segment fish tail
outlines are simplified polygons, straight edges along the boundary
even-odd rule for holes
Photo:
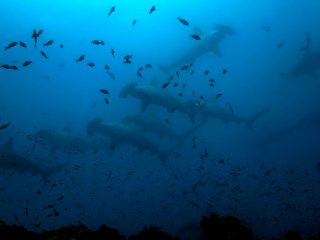
[[[266,109],[248,118],[245,122],[246,125],[249,130],[252,130],[252,124],[259,118],[263,115],[270,110],[270,108],[266,108]]]
[[[134,89],[138,84],[134,82],[131,82],[131,83],[125,86],[121,91],[119,97],[122,98],[126,98]]]
[[[5,50],[9,49],[7,48],[9,47],[5,47]]]

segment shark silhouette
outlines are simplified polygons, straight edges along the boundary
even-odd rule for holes
[[[223,122],[227,124],[228,122],[241,123],[245,123],[248,129],[252,130],[252,125],[254,121],[256,121],[259,117],[263,115],[271,109],[269,108],[268,108],[246,119],[237,115],[226,109],[222,108],[219,107],[216,103],[211,100],[213,99],[208,99],[208,100],[200,105],[195,105],[195,102],[191,100],[185,103],[186,107],[190,109],[191,110],[193,115],[197,114],[201,114],[201,118],[202,124],[205,124],[208,118],[213,118],[222,120]]]
[[[129,94],[133,97],[141,100],[141,110],[144,112],[151,103],[155,105],[164,107],[170,112],[175,109],[181,113],[186,113],[189,117],[191,121],[195,124],[194,114],[189,110],[186,106],[173,96],[168,93],[163,89],[158,87],[156,81],[154,77],[150,85],[138,85],[137,83],[133,82],[125,86],[122,90],[120,94],[120,98],[126,98]]]
[[[138,148],[139,151],[147,150],[154,154],[158,156],[164,166],[166,165],[166,160],[168,155],[175,151],[181,144],[184,140],[179,140],[179,144],[178,144],[167,151],[159,151],[158,146],[145,136],[139,131],[134,128],[130,126],[125,122],[119,123],[109,123],[103,122],[98,117],[90,122],[87,127],[87,135],[94,135],[95,131],[110,138],[110,146],[115,148],[123,144],[127,144]],[[198,129],[202,125],[200,125],[180,136],[181,139],[184,139]]]
[[[310,76],[318,78],[318,76],[315,72],[320,66],[320,52],[311,52],[308,48],[305,52],[303,58],[288,71],[289,72],[284,73],[280,73],[281,76],[292,78],[297,78],[303,76]]]
[[[182,65],[191,63],[194,64],[197,58],[201,57],[204,54],[210,51],[214,53],[221,59],[222,55],[218,45],[223,39],[227,35],[233,36],[236,32],[230,27],[223,25],[217,25],[214,27],[214,31],[207,33],[203,32],[197,28],[194,29],[196,35],[200,36],[201,40],[196,42],[192,47],[181,56],[175,60],[172,64],[159,66],[160,70],[167,74],[169,74],[172,69],[176,68],[180,68]]]
[[[52,167],[46,169],[40,168],[37,164],[18,154],[16,154],[12,151],[13,139],[10,139],[1,147],[0,152],[0,168],[14,170],[19,172],[20,174],[25,172],[29,172],[33,174],[34,175],[40,174],[42,177],[43,184],[45,187],[48,177],[53,174],[60,171],[61,169],[70,163],[70,161],[68,161],[60,166]]]
[[[45,130],[41,130],[33,135],[33,136],[44,140],[52,145],[50,156],[55,154],[58,149],[73,150],[81,152],[79,153],[84,153],[88,151],[94,151],[103,150],[107,152],[110,157],[112,154],[112,149],[105,143],[101,140],[97,141],[91,138],[85,136],[77,135],[73,134],[71,128],[71,122],[61,131]]]

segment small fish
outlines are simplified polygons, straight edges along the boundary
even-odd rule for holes
[[[109,15],[108,13],[108,17],[109,17],[111,13],[115,11],[115,6],[113,6],[110,10]]]
[[[41,55],[45,57],[47,60],[48,58],[44,52],[42,51],[40,51]]]
[[[169,124],[169,120],[167,119],[166,118],[166,123]]]
[[[180,18],[180,17],[176,18],[184,25],[189,26],[189,23],[185,20]]]
[[[132,55],[126,55],[124,58],[124,59],[129,60],[131,57],[132,59]]]
[[[190,76],[193,75],[194,71],[193,69],[192,72],[191,71]]]
[[[33,32],[32,38],[36,39],[35,40],[35,47],[36,49],[37,38],[42,34],[43,30],[41,29],[37,34],[35,29]]]
[[[204,100],[204,97],[202,96],[199,97],[203,100]]]
[[[176,73],[179,79],[179,72],[177,70]]]
[[[137,75],[142,78],[142,76],[140,72],[138,70]]]
[[[207,69],[204,74],[207,75],[209,74],[209,71]]]
[[[102,44],[100,45],[104,45],[104,41],[102,39],[100,43]]]
[[[60,200],[64,198],[63,196],[59,198],[56,200]]]
[[[108,91],[104,89],[100,89],[100,93],[101,92],[105,94],[109,94],[109,92]]]
[[[183,90],[185,88],[186,84],[183,84]]]
[[[111,49],[111,52],[114,58],[114,51],[115,50]]]
[[[19,42],[21,47],[27,48],[26,44],[22,42]]]
[[[209,82],[215,82],[215,80],[214,79],[210,79]]]
[[[26,61],[23,63],[23,67],[30,65],[32,62],[33,61]]]
[[[133,23],[133,27],[136,23],[136,19],[134,19]]]
[[[105,69],[109,70],[110,69],[108,65],[105,65]]]
[[[11,123],[12,122],[8,122],[4,123],[1,125],[0,126],[0,130],[7,128]]]
[[[53,184],[52,186],[51,184],[51,187],[55,187],[56,185],[57,184]]]
[[[140,71],[144,69],[145,68],[141,67],[136,71]]]
[[[217,98],[221,97],[223,95],[221,94],[217,94]]]
[[[18,70],[18,68],[14,65],[13,65],[9,67],[11,68],[9,69]]]
[[[212,87],[214,87],[214,84],[212,83],[209,85]]]
[[[64,45],[60,44],[60,48],[63,48],[63,46]]]
[[[179,93],[179,97],[182,97],[182,93]]]
[[[162,88],[166,88],[170,83],[164,83],[162,87]]]
[[[41,221],[39,224],[34,224],[36,228],[39,228],[40,224],[41,226]]]
[[[226,74],[227,72],[227,70],[225,69],[223,69],[223,74]]]
[[[188,69],[188,67],[190,66],[186,65],[184,66],[179,70],[184,70]]]
[[[193,90],[193,97],[195,93]]]
[[[150,10],[149,13],[150,14],[154,11],[156,10],[154,5]]]
[[[46,43],[42,45],[47,46],[48,46],[52,44],[54,41],[52,40],[51,40]]]
[[[95,106],[99,103],[98,102],[97,100],[94,104],[94,107],[97,107]]]
[[[97,40],[93,40],[92,43],[96,45],[99,45],[100,43],[101,42]]]
[[[310,43],[310,38],[307,30],[306,32],[307,36],[307,40],[308,46]]]
[[[41,194],[41,192],[39,191],[36,192],[39,194]]]
[[[85,55],[80,56],[82,57],[78,57],[80,58],[75,61],[77,62],[82,61],[84,59]]]
[[[201,38],[197,35],[190,35],[190,37],[194,38],[196,40],[201,40]]]
[[[131,64],[133,62],[129,60],[125,60],[127,61],[123,61],[123,64],[128,63],[126,64]]]
[[[96,66],[95,65],[95,64],[91,62],[86,64],[89,66],[92,67]]]
[[[116,79],[114,75],[115,74],[113,74],[109,72],[107,72],[111,78],[115,80]]]
[[[106,104],[110,104],[109,103],[108,99],[105,99]]]
[[[230,104],[228,103],[229,108],[231,112],[232,114],[233,112],[233,110]]]
[[[17,42],[13,42],[9,44],[7,48],[6,46],[5,49],[6,50],[15,46],[19,43]]]
[[[267,24],[266,26],[263,26],[261,27],[267,31],[265,32],[269,32],[270,28]]]
[[[6,69],[10,69],[10,66],[6,64],[4,65],[1,64],[1,68],[2,67]]]
[[[149,64],[146,64],[145,69],[147,68],[151,68],[153,67]]]
[[[176,87],[178,84],[179,83],[174,83],[174,87]]]
[[[173,78],[173,76],[172,76],[168,79],[169,83]]]
[[[277,46],[277,48],[281,48],[286,42],[284,41],[282,42],[280,42]]]

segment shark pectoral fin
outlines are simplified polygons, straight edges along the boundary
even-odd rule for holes
[[[218,57],[222,58],[222,55],[220,50],[218,46],[217,45],[213,45],[215,46],[212,46],[211,51],[217,55]]]
[[[205,117],[202,113],[201,120],[202,124],[205,124],[208,118],[206,115]]]
[[[141,108],[142,112],[144,112],[148,106],[149,105],[149,101],[144,97],[142,100],[141,104]]]
[[[194,33],[199,36],[204,34],[204,32],[198,28],[196,27],[194,27]]]

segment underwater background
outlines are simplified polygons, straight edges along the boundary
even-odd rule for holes
[[[152,224],[171,234],[193,239],[198,238],[201,218],[211,212],[238,217],[245,226],[252,229],[256,237],[263,239],[280,236],[291,229],[300,230],[304,236],[312,236],[319,227],[320,173],[320,93],[320,58],[319,1],[234,1],[179,1],[67,1],[11,0],[1,2],[0,75],[1,80],[0,95],[0,146],[0,168],[1,192],[0,218],[8,224],[20,224],[35,232],[58,228],[69,223],[82,223],[95,231],[102,224],[119,229],[120,234],[128,236],[139,233],[145,226]],[[88,135],[88,124],[97,117],[105,123],[117,123],[132,138],[130,143],[118,129],[111,137],[97,132]],[[138,115],[153,118],[162,128],[174,132],[173,136],[161,136],[132,122],[122,122],[126,117]],[[221,31],[221,25],[232,29],[234,33],[225,35],[221,41],[204,43],[206,39],[194,27],[210,35]],[[133,96],[119,97],[124,88],[133,82],[143,87],[138,98]],[[137,147],[138,136],[157,145],[157,150]],[[188,60],[167,72],[162,67],[178,62],[186,52]],[[153,98],[168,97],[169,101],[154,105]],[[184,110],[178,110],[171,107],[172,101],[178,101]],[[188,51],[195,46],[200,48],[188,55]],[[195,116],[195,125],[187,116]],[[156,93],[150,91],[149,86],[158,89]],[[142,102],[147,103],[146,110],[142,109]]]

